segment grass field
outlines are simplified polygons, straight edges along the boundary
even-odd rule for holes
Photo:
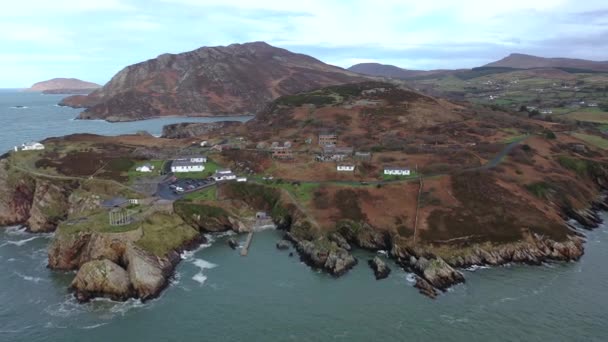
[[[591,110],[579,111],[565,115],[565,117],[576,120],[580,121],[597,123],[602,124],[608,124],[608,112],[604,112],[598,109],[596,110]]]
[[[600,137],[599,136],[591,135],[580,133],[573,133],[572,135],[577,138],[586,142],[592,145],[602,149],[608,149],[608,140]]]
[[[161,160],[153,160],[146,162],[140,162],[135,165],[128,171],[128,176],[131,183],[135,178],[145,177],[152,177],[159,176],[163,169],[165,161]],[[148,173],[136,171],[136,168],[143,165],[148,164],[148,163],[154,166],[154,170]]]
[[[184,196],[184,199],[196,201],[212,201],[216,200],[217,191],[217,187],[216,186],[212,186],[202,190],[189,193]]]

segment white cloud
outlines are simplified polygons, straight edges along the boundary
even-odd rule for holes
[[[76,13],[100,11],[126,11],[136,9],[129,2],[122,0],[33,0],[16,0],[7,2],[2,4],[2,9],[0,16],[5,17],[18,17],[42,15],[53,13]]]

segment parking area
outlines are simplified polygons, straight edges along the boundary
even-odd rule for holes
[[[158,185],[158,189],[157,194],[160,198],[170,200],[175,200],[180,199],[183,195],[187,193],[192,192],[206,188],[215,184],[215,182],[212,178],[202,179],[183,179],[171,178],[165,182]]]

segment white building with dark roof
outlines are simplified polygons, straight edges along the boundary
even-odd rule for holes
[[[202,162],[193,162],[189,160],[174,160],[171,165],[171,171],[175,173],[192,172],[200,172],[204,171],[205,168]]]
[[[411,175],[411,171],[409,168],[403,167],[396,167],[390,166],[392,167],[385,167],[384,170],[384,175],[408,176]]]
[[[338,172],[354,172],[355,168],[355,165],[353,164],[338,164],[336,168]]]
[[[233,173],[230,169],[218,169],[214,174],[212,177],[216,182],[224,181],[235,180],[237,179],[237,175]]]

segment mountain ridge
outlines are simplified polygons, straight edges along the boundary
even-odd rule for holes
[[[293,94],[325,86],[364,81],[368,78],[344,69],[326,64],[312,57],[272,46],[264,42],[254,42],[227,46],[203,47],[187,52],[176,54],[162,54],[155,58],[128,66],[116,74],[106,85],[87,96],[68,97],[60,104],[87,109],[78,117],[82,119],[104,119],[110,121],[130,121],[162,116],[192,116],[243,115],[255,113],[263,108],[269,102],[283,95]]]

